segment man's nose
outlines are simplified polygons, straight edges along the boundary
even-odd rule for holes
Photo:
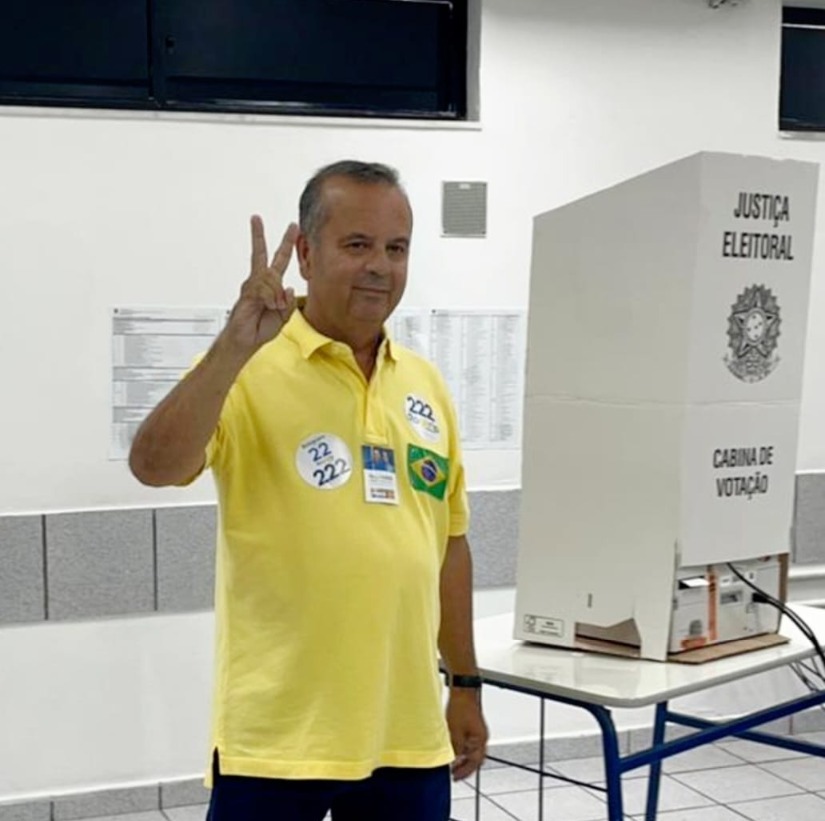
[[[392,262],[388,253],[385,249],[377,248],[368,256],[366,267],[370,276],[377,278],[382,278],[388,276],[392,269]]]

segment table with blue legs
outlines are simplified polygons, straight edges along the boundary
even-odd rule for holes
[[[662,760],[730,736],[745,739],[825,758],[825,746],[753,730],[761,725],[825,703],[825,692],[807,693],[728,721],[713,722],[672,710],[668,704],[673,699],[811,658],[816,653],[810,643],[787,618],[783,618],[780,632],[791,640],[787,643],[694,665],[614,657],[602,654],[528,644],[513,639],[513,613],[475,620],[475,638],[480,671],[486,687],[493,686],[539,698],[539,763],[537,768],[516,765],[536,773],[541,788],[545,778],[560,778],[546,772],[544,744],[545,732],[545,709],[547,701],[578,707],[590,713],[600,727],[605,768],[606,788],[566,778],[561,780],[606,792],[608,821],[623,821],[622,776],[633,769],[650,767],[645,821],[656,819]],[[650,748],[626,755],[621,755],[612,709],[656,708]],[[825,609],[795,605],[792,609],[808,623],[821,642],[825,640]],[[665,741],[667,724],[691,728],[695,731],[673,740]],[[544,792],[538,789],[538,820],[544,821]],[[480,819],[480,793],[476,792],[476,820]],[[483,771],[478,773],[476,786],[483,789]],[[489,759],[508,764],[515,763],[491,755]]]

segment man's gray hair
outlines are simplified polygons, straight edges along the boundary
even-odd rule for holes
[[[342,177],[365,184],[385,184],[403,190],[398,173],[394,168],[380,163],[370,163],[353,160],[342,160],[323,167],[316,172],[306,185],[299,200],[299,225],[302,232],[308,236],[311,240],[315,240],[326,218],[322,194],[324,185],[327,180],[334,177]]]

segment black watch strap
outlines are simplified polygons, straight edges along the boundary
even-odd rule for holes
[[[450,687],[479,689],[482,687],[483,679],[477,675],[457,675],[448,675],[448,683]]]

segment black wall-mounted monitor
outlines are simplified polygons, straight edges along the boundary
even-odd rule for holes
[[[7,0],[0,7],[0,104],[70,105],[159,109],[422,117],[462,119],[466,114],[467,0],[43,0],[37,4],[20,0]]]
[[[13,104],[48,104],[58,100],[66,104],[87,102],[98,106],[140,104],[148,101],[150,92],[146,0],[38,0],[5,0],[0,6],[0,101]]]
[[[780,86],[780,129],[792,131],[825,131],[825,9],[786,7],[783,11],[781,81]]]

